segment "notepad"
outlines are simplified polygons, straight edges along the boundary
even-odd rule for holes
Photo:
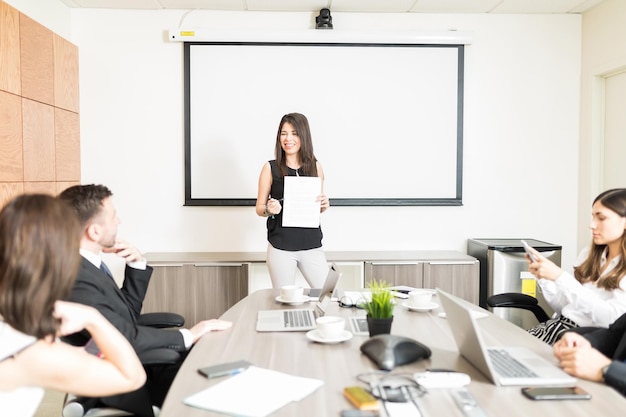
[[[299,401],[316,390],[323,385],[323,381],[315,379],[295,376],[280,372],[254,366],[250,366],[248,369],[217,384],[184,399],[183,403],[190,406],[237,416],[254,417],[265,417],[291,402]],[[241,397],[245,395],[245,400]]]

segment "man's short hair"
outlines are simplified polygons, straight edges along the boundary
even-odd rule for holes
[[[106,186],[102,185],[88,184],[90,185],[78,185],[70,187],[63,191],[59,196],[60,199],[68,202],[77,214],[80,222],[84,226],[92,219],[100,213],[103,205],[103,200],[113,195],[113,194]]]

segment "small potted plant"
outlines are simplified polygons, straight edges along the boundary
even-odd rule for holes
[[[371,291],[371,300],[366,302],[362,305],[367,313],[367,319],[370,337],[379,334],[389,334],[390,332],[393,319],[393,312],[395,305],[391,291],[389,289],[389,284],[384,281],[374,280],[367,285]]]

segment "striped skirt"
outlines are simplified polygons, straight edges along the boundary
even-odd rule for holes
[[[563,333],[573,328],[579,327],[576,323],[564,316],[558,316],[558,317],[550,319],[528,330],[529,333],[543,341],[551,345],[553,345],[560,337]]]

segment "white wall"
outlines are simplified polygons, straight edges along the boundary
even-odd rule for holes
[[[603,147],[604,106],[603,85],[605,76],[626,70],[626,43],[622,41],[626,36],[626,2],[622,0],[604,0],[599,5],[591,9],[583,15],[582,26],[581,110],[581,119],[579,175],[579,207],[588,207],[593,198],[606,188],[601,176],[602,171]],[[580,224],[583,225],[591,217],[587,216],[581,218]],[[626,177],[620,186],[626,187]],[[584,231],[581,226],[580,235]]]
[[[324,245],[327,250],[383,250],[444,249],[465,251],[467,238],[529,237],[564,245],[563,264],[570,266],[577,252],[578,159],[581,17],[577,15],[478,15],[352,14],[333,13],[334,29],[377,32],[397,30],[456,30],[473,32],[473,43],[466,51],[463,207],[332,207],[323,217]],[[181,26],[221,29],[261,29],[310,30],[314,13],[193,12],[177,11],[124,11],[72,9],[72,42],[79,46],[80,58],[82,182],[104,183],[114,191],[122,222],[120,235],[134,242],[144,251],[263,251],[266,245],[264,220],[255,216],[253,208],[183,207],[183,105],[182,44],[167,42],[166,30]],[[332,181],[359,181],[359,172],[347,172]],[[274,137],[261,138],[271,150]],[[393,147],[393,138],[371,138],[386,141]],[[371,169],[376,169],[376,161],[371,161]],[[265,163],[260,157],[258,169]]]
[[[68,40],[70,39],[70,32],[71,24],[70,9],[58,0],[1,0],[5,3],[13,7],[57,34]]]

